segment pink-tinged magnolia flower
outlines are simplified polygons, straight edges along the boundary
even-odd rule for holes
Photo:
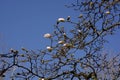
[[[58,22],[65,22],[65,19],[63,18],[58,18]]]
[[[45,36],[43,37],[47,38],[51,38],[53,36],[51,34],[47,33],[43,35]]]

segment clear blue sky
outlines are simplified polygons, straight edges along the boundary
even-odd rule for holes
[[[20,49],[22,46],[29,49],[33,49],[35,50],[43,48],[43,47],[48,41],[48,40],[43,38],[43,35],[48,32],[48,33],[53,31],[53,26],[56,22],[57,18],[62,17],[66,17],[70,15],[70,16],[74,17],[80,13],[75,12],[71,9],[66,8],[64,5],[71,1],[69,0],[0,0],[0,52],[4,52],[9,51],[7,50],[11,48]],[[111,42],[110,43],[106,45],[106,49],[105,50],[119,51],[120,47],[120,39],[119,34],[120,36],[120,31],[116,33],[116,35],[110,37],[107,39]],[[70,0],[72,1],[74,0]]]

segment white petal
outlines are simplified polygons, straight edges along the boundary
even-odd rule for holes
[[[64,43],[64,41],[60,41],[57,43],[62,44]]]
[[[51,38],[52,37],[51,34],[47,33],[43,35],[45,36],[43,37],[47,38]]]
[[[104,13],[109,14],[110,14],[110,11],[107,11]]]
[[[46,47],[48,51],[52,51],[54,49],[52,47],[48,46]]]
[[[58,18],[58,22],[65,22],[65,19],[63,18]]]

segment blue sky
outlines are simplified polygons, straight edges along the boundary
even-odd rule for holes
[[[48,40],[43,38],[43,35],[46,33],[52,32],[54,28],[53,29],[53,25],[57,22],[55,21],[60,17],[65,17],[69,16],[76,17],[80,13],[75,12],[71,9],[66,8],[64,5],[71,1],[69,0],[31,0],[0,0],[0,52],[5,52],[9,50],[11,48],[19,49],[22,47],[35,50],[43,48],[48,42]],[[111,42],[108,44],[106,44],[105,49],[106,50],[116,51],[119,52],[120,46],[120,39],[119,35],[120,35],[119,29],[118,31],[116,34],[116,35],[108,37],[108,40]]]

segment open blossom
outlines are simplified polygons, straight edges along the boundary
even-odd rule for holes
[[[109,14],[110,14],[110,11],[107,11],[104,13]]]
[[[53,36],[51,34],[47,33],[43,35],[45,36],[43,37],[47,38],[51,38]]]
[[[52,47],[48,46],[46,47],[48,51],[52,51],[54,49]]]
[[[63,18],[58,18],[58,22],[65,22],[65,19]]]

